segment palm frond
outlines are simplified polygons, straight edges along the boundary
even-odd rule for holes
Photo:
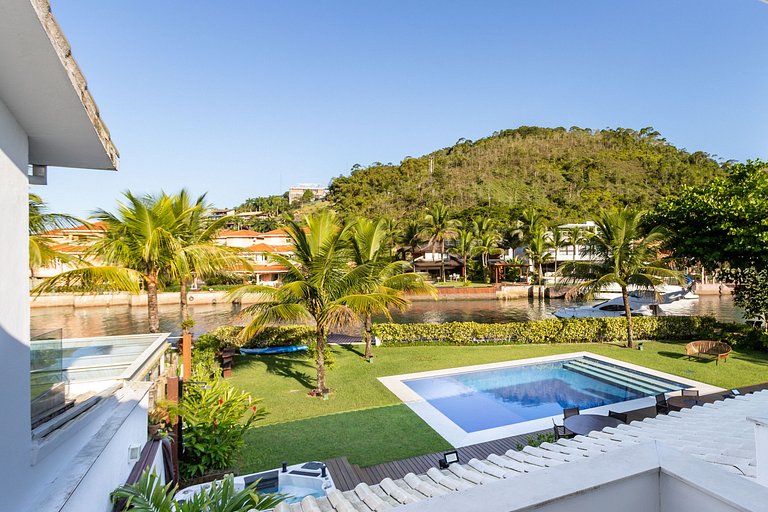
[[[84,292],[101,290],[118,291],[125,291],[134,294],[139,294],[141,290],[140,283],[144,280],[144,276],[139,272],[126,268],[111,266],[89,266],[64,272],[52,277],[45,279],[42,283],[32,290],[33,294],[39,295],[43,293],[50,293],[61,287],[78,289]]]

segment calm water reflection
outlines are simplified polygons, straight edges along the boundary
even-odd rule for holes
[[[521,299],[503,301],[497,300],[424,301],[414,302],[410,310],[404,313],[393,313],[393,321],[401,323],[425,322],[438,323],[453,321],[469,321],[492,323],[535,320],[552,317],[552,312],[567,304],[558,298],[544,301]],[[113,306],[108,307],[74,308],[61,307],[51,308],[35,308],[31,310],[31,326],[33,333],[61,328],[65,337],[80,337],[142,333],[148,332],[147,311],[144,307]],[[734,306],[732,297],[705,296],[695,301],[682,300],[673,305],[673,314],[684,315],[711,315],[723,321],[743,321],[742,311]],[[193,332],[199,334],[222,325],[242,323],[243,319],[238,316],[240,307],[228,304],[197,305],[190,308],[196,323]],[[160,306],[160,321],[161,331],[179,334],[181,317],[178,306]]]

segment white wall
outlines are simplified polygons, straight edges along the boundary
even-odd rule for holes
[[[26,176],[28,161],[28,138],[4,103],[0,99],[0,388],[4,413],[0,422],[0,452],[3,460],[0,466],[0,510],[13,510],[19,498],[19,484],[27,479],[30,466],[30,438],[29,316],[28,261],[28,180]]]

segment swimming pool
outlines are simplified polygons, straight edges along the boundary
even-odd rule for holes
[[[711,386],[588,353],[578,353],[544,358],[381,378],[382,382],[448,441],[456,447],[552,427],[552,418],[561,418],[563,408],[575,407],[592,412],[606,414],[608,410],[623,411],[655,404],[654,395],[661,393],[674,394],[685,388],[695,387],[703,393]]]

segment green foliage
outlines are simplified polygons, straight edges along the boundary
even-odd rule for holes
[[[625,318],[584,318],[580,319],[546,319],[537,321],[494,324],[467,322],[454,322],[438,324],[396,324],[392,323],[374,324],[373,333],[385,344],[451,344],[460,345],[483,344],[531,344],[554,343],[598,343],[627,341],[627,323]],[[726,326],[711,317],[635,317],[633,320],[636,338],[647,340],[675,340],[710,339],[718,337]]]
[[[535,436],[528,436],[526,442],[528,446],[534,447],[538,447],[542,444],[546,442],[551,443],[555,442],[555,436],[551,431],[546,433],[540,433]],[[524,447],[521,443],[517,443],[516,448],[520,452]]]
[[[259,494],[256,490],[257,481],[239,492],[235,490],[233,475],[228,475],[220,482],[214,482],[208,487],[203,489],[191,499],[183,504],[176,502],[173,498],[178,489],[173,483],[162,485],[159,478],[153,470],[145,469],[137,482],[131,485],[124,485],[112,492],[111,497],[114,504],[122,499],[126,499],[126,509],[138,512],[246,512],[252,510],[267,510],[272,509],[285,499],[283,496],[270,494]]]
[[[205,347],[201,348],[196,344],[192,353],[192,372],[193,380],[200,381],[206,381],[217,377],[221,375],[221,367],[217,355],[218,351]]]
[[[736,282],[735,295],[735,301],[736,305],[744,309],[748,317],[753,319],[760,320],[765,324],[768,317],[768,269],[758,270],[752,267],[744,269],[733,269],[723,272],[723,277]]]
[[[521,211],[533,205],[553,221],[580,220],[600,209],[631,204],[639,208],[649,208],[661,200],[678,193],[684,184],[696,186],[722,174],[719,164],[703,152],[688,153],[668,143],[652,128],[637,130],[621,128],[601,130],[525,127],[502,131],[476,141],[461,140],[454,145],[417,158],[406,158],[397,165],[375,165],[354,168],[349,176],[341,176],[331,181],[329,198],[343,215],[383,216],[415,220],[424,209],[436,203],[446,204],[463,220],[469,220],[479,212],[505,222],[518,218]],[[434,171],[429,173],[429,157],[434,158]]]
[[[230,467],[237,452],[243,445],[243,435],[254,422],[263,418],[266,412],[256,406],[260,401],[244,391],[238,391],[227,382],[221,379],[213,379],[203,386],[190,384],[185,387],[181,404],[172,407],[170,412],[181,417],[183,422],[184,450],[181,461],[181,472],[184,479],[200,476],[211,470],[218,470]]]
[[[335,366],[336,362],[333,352],[330,347],[327,343],[323,345],[324,364],[327,370],[333,370]],[[308,343],[307,358],[313,361],[317,360],[318,352],[317,345],[316,341],[313,339]]]
[[[659,204],[651,222],[667,226],[671,233],[668,245],[676,257],[691,259],[702,262],[710,270],[727,263],[732,267],[741,268],[768,268],[768,163],[757,160],[731,166],[727,176],[715,178],[703,185],[682,188],[678,195]]]
[[[240,337],[243,327],[239,326],[222,326],[199,336],[195,344],[196,349],[218,352],[226,348],[261,348],[277,346],[306,345],[314,340],[315,331],[313,327],[296,325],[297,326],[281,326],[265,327],[257,334],[245,341]]]

